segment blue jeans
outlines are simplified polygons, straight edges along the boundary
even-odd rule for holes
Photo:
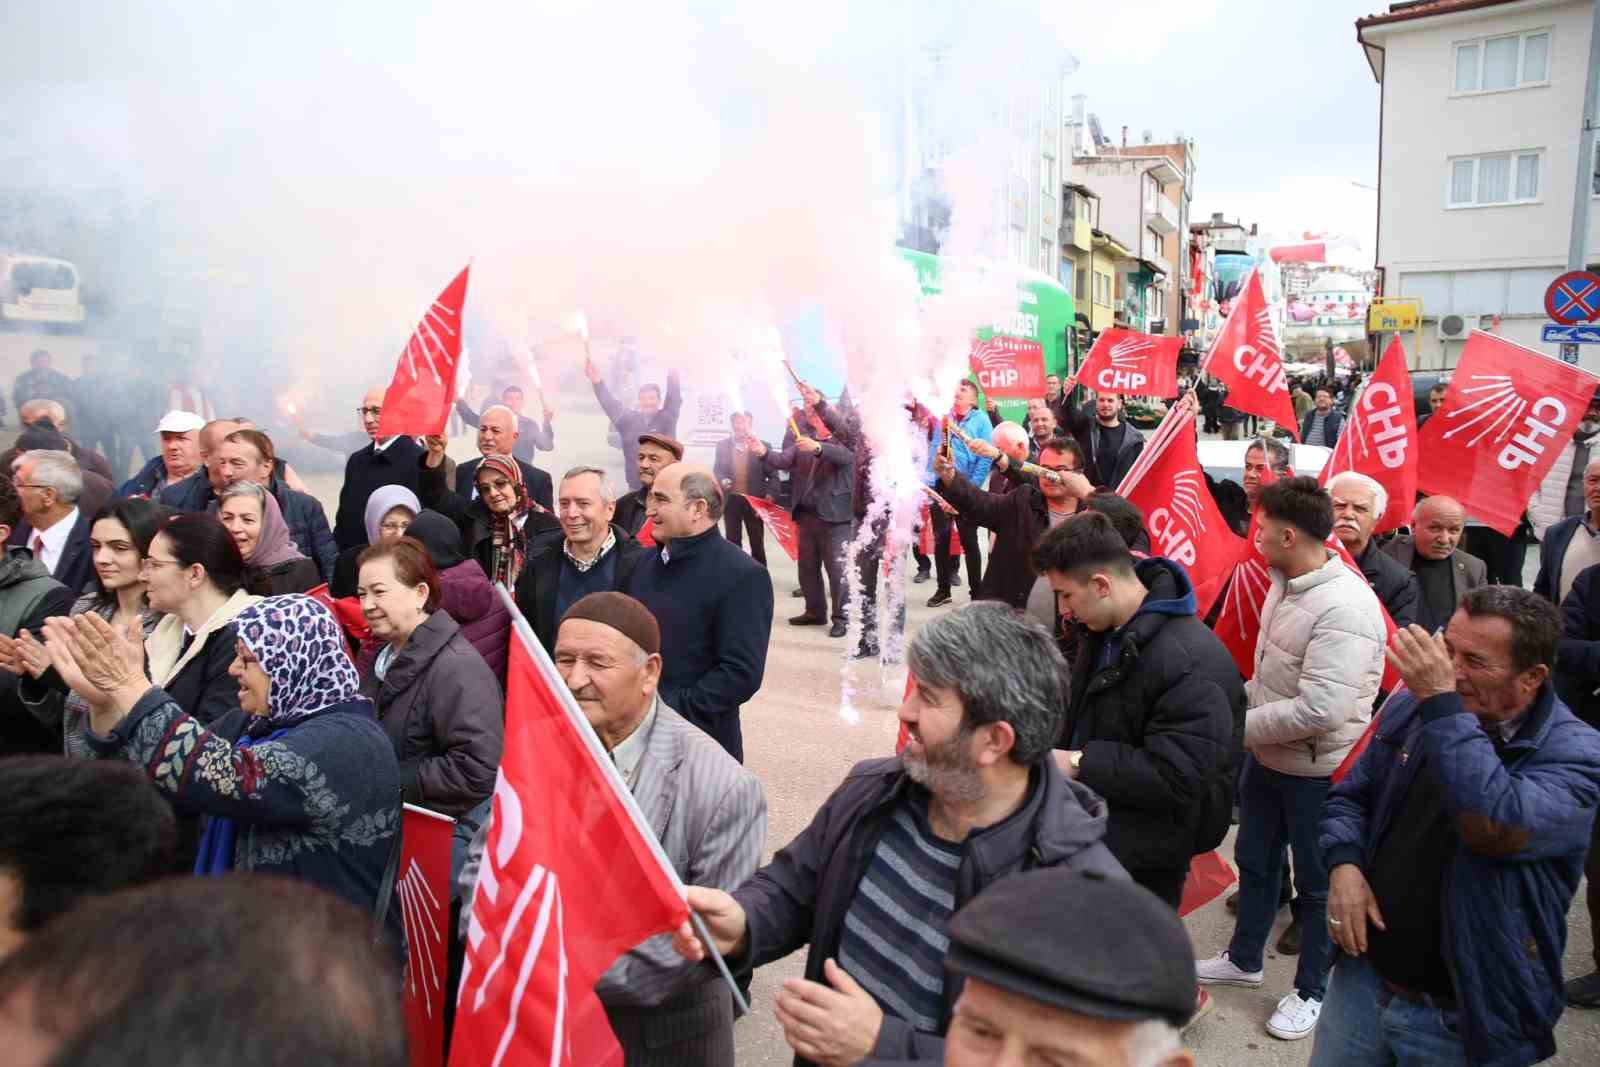
[[[1263,968],[1263,953],[1278,910],[1286,863],[1285,844],[1293,847],[1303,937],[1294,986],[1304,997],[1323,998],[1331,955],[1331,943],[1326,925],[1328,874],[1317,844],[1317,825],[1322,803],[1330,788],[1329,778],[1308,778],[1282,774],[1262,766],[1252,754],[1246,757],[1239,785],[1240,822],[1234,851],[1240,882],[1238,916],[1228,952],[1233,963],[1247,972]]]
[[[1341,956],[1332,973],[1316,1034],[1309,1067],[1369,1067],[1387,1065],[1398,1067],[1434,1067],[1438,1065],[1465,1065],[1467,1061],[1455,1012],[1402,999],[1389,993],[1372,967],[1364,959]]]

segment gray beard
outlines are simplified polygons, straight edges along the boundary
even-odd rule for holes
[[[985,797],[986,790],[976,766],[969,758],[966,748],[970,735],[964,728],[953,738],[942,745],[927,748],[924,755],[913,755],[909,749],[901,754],[902,763],[909,777],[948,804],[961,807],[974,805]]]

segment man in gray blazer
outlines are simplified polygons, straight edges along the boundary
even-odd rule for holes
[[[1416,505],[1412,520],[1412,534],[1398,537],[1383,546],[1383,550],[1414,573],[1420,590],[1416,622],[1430,632],[1446,626],[1464,594],[1488,583],[1486,563],[1458,547],[1465,527],[1466,513],[1460,502],[1445,496],[1428,496]]]
[[[619,592],[600,592],[580,598],[563,617],[555,641],[554,662],[683,882],[733,889],[755,873],[765,844],[766,804],[759,780],[724,751],[720,744],[660,701],[656,689],[661,670],[659,626],[644,604]],[[712,963],[690,963],[673,950],[671,934],[655,936],[619,958],[595,985],[629,1067],[734,1067],[732,997]],[[462,879],[465,924],[488,829],[488,819],[472,841]]]

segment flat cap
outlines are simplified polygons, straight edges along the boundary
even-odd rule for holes
[[[574,619],[591,621],[610,627],[628,637],[648,655],[660,653],[660,635],[658,622],[649,608],[635,598],[619,592],[603,591],[585,595],[572,605],[562,617],[561,623]]]
[[[198,414],[178,409],[167,411],[158,424],[156,433],[185,433],[197,431],[203,428],[205,421]]]
[[[642,433],[638,438],[638,444],[652,443],[670,452],[677,461],[682,461],[684,454],[684,447],[682,443],[671,437],[663,434],[652,432]]]
[[[1029,999],[1086,1016],[1123,1022],[1162,1019],[1181,1028],[1194,1012],[1197,994],[1195,959],[1186,930],[1174,911],[1154,894],[1129,880],[1112,878],[1099,871],[1049,868],[1003,877],[980,893],[951,919],[947,969]]]

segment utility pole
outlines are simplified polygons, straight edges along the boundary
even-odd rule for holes
[[[1600,95],[1600,0],[1596,0],[1593,9],[1586,87],[1579,144],[1577,171],[1567,269],[1572,271],[1585,269],[1591,197],[1593,193],[1597,115],[1597,99]]]

